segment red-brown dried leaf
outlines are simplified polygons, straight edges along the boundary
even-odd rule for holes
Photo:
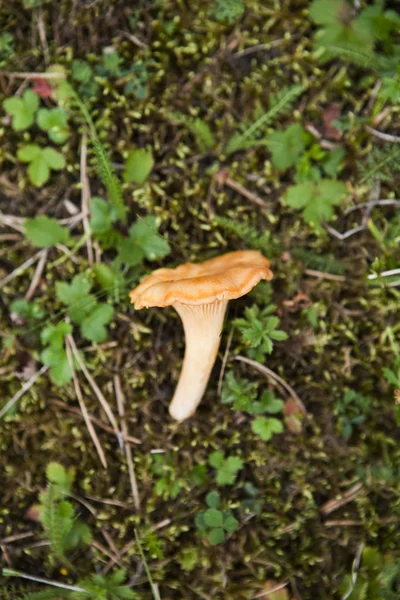
[[[38,78],[33,79],[33,91],[38,94],[41,98],[48,98],[52,96],[52,89],[49,83],[46,79],[40,77],[36,77]]]

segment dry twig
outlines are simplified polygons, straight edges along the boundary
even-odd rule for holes
[[[97,397],[111,424],[117,437],[120,447],[122,447],[122,438],[114,415],[106,399],[88,370],[78,351],[76,344],[72,335],[69,335],[68,338],[70,342],[72,351],[80,367],[93,391]]]
[[[87,174],[87,134],[83,133],[81,141],[80,174],[81,174],[81,212],[83,216],[83,225],[86,236],[86,243],[89,266],[93,266],[93,248],[91,236],[91,230],[89,222],[90,206],[90,191],[89,180]]]
[[[136,510],[140,511],[140,500],[137,483],[134,467],[131,447],[129,443],[126,443],[125,450],[131,487],[133,497]],[[122,391],[120,378],[119,375],[114,375],[114,387],[117,401],[117,405],[121,423],[121,429],[123,438],[126,439],[128,432],[125,416],[124,401],[124,396]]]
[[[84,401],[81,389],[74,365],[74,361],[72,355],[72,346],[71,339],[72,337],[69,333],[66,337],[66,350],[68,361],[72,370],[74,387],[85,423],[92,439],[103,467],[107,469],[108,467],[104,451],[92,423]]]
[[[33,277],[25,297],[27,301],[31,300],[39,283],[47,260],[48,252],[47,250],[44,250],[40,258],[38,263]]]

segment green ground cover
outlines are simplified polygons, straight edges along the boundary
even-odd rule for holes
[[[0,599],[196,599],[247,600],[398,599],[400,595],[400,326],[399,322],[400,254],[400,18],[396,2],[328,0],[205,0],[194,3],[181,0],[91,1],[4,0],[0,8],[0,562]],[[274,278],[228,306],[219,354],[203,400],[193,418],[178,424],[167,415],[184,354],[184,336],[179,317],[171,308],[134,311],[127,294],[152,269],[202,261],[241,248],[259,250],[270,259]]]

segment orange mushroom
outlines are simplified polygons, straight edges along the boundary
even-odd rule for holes
[[[144,279],[129,295],[136,309],[155,307],[173,306],[181,318],[185,332],[186,346],[182,369],[176,390],[169,408],[170,415],[176,420],[181,421],[191,416],[195,411],[204,393],[218,351],[225,313],[228,301],[243,296],[262,280],[271,280],[273,275],[269,267],[269,262],[259,251],[245,250],[228,253],[198,264],[186,263],[174,269],[161,268],[155,271]]]

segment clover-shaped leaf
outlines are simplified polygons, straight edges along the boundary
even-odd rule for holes
[[[43,108],[38,111],[37,118],[37,123],[40,128],[47,132],[50,139],[57,144],[61,144],[66,141],[70,134],[67,124],[67,112],[62,108],[57,108],[49,109]]]
[[[16,131],[21,131],[30,127],[34,121],[34,117],[39,105],[39,96],[31,90],[26,90],[22,97],[16,97],[8,98],[3,102],[3,106],[6,112],[12,116],[12,128]]]
[[[65,164],[65,158],[57,151],[50,147],[41,147],[36,144],[28,144],[20,148],[17,153],[17,158],[22,162],[29,163],[28,172],[29,178],[33,185],[40,187],[47,182],[50,176],[51,170],[60,170],[64,168]]]

